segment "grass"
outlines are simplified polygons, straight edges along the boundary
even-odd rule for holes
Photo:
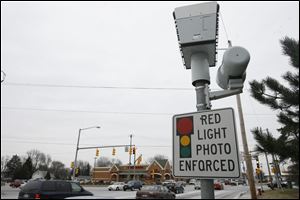
[[[266,190],[265,193],[264,191],[260,197],[258,194],[258,199],[299,199],[299,189],[283,189],[283,191],[280,189],[277,189],[273,190]]]

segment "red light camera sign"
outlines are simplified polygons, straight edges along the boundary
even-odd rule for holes
[[[214,178],[238,178],[240,175],[240,167],[238,145],[237,140],[234,116],[234,112],[232,108],[224,108],[226,109],[210,110],[199,112],[176,115],[173,118],[173,175],[180,177]]]

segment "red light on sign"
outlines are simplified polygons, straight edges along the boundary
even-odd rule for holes
[[[186,135],[192,133],[193,129],[193,119],[190,117],[186,117],[182,118],[179,118],[177,122],[177,132],[181,135]]]

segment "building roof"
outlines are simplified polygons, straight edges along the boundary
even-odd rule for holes
[[[167,164],[168,160],[169,159],[163,159],[161,160],[156,160],[164,169],[166,164]]]

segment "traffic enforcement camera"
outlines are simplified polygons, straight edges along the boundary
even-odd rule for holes
[[[246,69],[250,60],[250,54],[245,48],[236,46],[237,47],[232,47],[226,50],[223,56],[222,65],[219,67],[217,75],[217,83],[221,88],[226,90],[241,89],[243,88],[243,84],[245,80],[246,76]]]
[[[207,2],[209,3],[204,3],[175,8],[173,15],[175,22],[179,46],[184,65],[186,69],[191,69],[191,55],[200,52],[205,53],[208,57],[208,62],[211,67],[215,66],[216,60],[216,49],[218,38],[218,25],[219,5],[215,2]]]

